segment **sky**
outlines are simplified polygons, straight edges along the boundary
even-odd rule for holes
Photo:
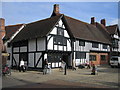
[[[50,17],[53,11],[53,5],[55,4],[59,4],[60,12],[61,13],[74,18],[85,22],[90,23],[90,21],[91,17],[95,17],[96,21],[99,22],[100,22],[101,19],[106,19],[106,21],[107,25],[111,25],[119,23],[118,22],[118,2],[2,2],[2,18],[6,19],[5,20],[5,24],[7,25],[11,25],[25,23],[29,23],[40,20]]]

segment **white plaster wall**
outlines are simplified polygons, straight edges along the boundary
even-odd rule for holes
[[[9,61],[8,59],[7,61],[7,65],[10,66],[11,66],[11,61],[12,63],[11,59],[12,60],[11,54],[12,55],[11,47],[7,48],[7,53],[9,53],[10,57]]]
[[[57,45],[54,45],[54,50],[57,50]]]
[[[61,19],[59,22],[59,27],[63,27],[62,26],[63,23]]]
[[[47,54],[44,54],[44,60],[47,59]]]
[[[24,47],[20,47],[20,52],[27,52],[27,47],[25,45]]]
[[[89,61],[89,53],[86,53],[86,61],[90,62]]]
[[[48,50],[53,50],[53,38],[52,36],[47,45]]]
[[[70,38],[69,37],[71,36],[69,36],[67,31],[65,29],[64,31],[64,37]]]
[[[38,60],[42,54],[43,53],[36,53],[36,64]],[[42,57],[41,60],[39,62],[37,67],[38,67],[42,68]]]
[[[38,38],[37,41],[37,50],[40,51],[44,51],[46,48],[46,42],[45,37],[43,38]]]
[[[64,47],[64,51],[67,51],[67,47],[65,45]]]
[[[30,51],[36,51],[36,39],[31,39],[33,40],[29,40],[28,44],[29,50]]]
[[[90,51],[91,45],[89,42],[85,42],[85,47],[84,51]]]
[[[29,62],[28,66],[30,67],[34,67],[34,53],[29,53],[29,58],[28,56],[29,60],[28,58]]]
[[[19,64],[19,54],[13,54],[13,56],[17,63],[18,66]],[[12,64],[15,65],[15,63]],[[13,60],[13,62],[14,62],[14,61]]]
[[[62,51],[63,50],[63,46],[57,46],[60,48],[58,49]]]
[[[57,35],[57,28],[55,26],[52,31],[49,33],[52,34]]]
[[[71,46],[69,41],[67,39],[67,51],[71,51]]]
[[[19,47],[15,47],[14,49],[13,47],[13,52],[19,52]]]

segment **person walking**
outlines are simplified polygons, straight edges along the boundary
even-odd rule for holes
[[[92,71],[91,75],[96,75],[97,73],[97,67],[94,63],[92,66]]]
[[[47,74],[48,64],[47,58],[46,60],[45,58],[43,65],[44,63],[43,75]]]
[[[21,72],[21,69],[24,73],[25,72],[24,61],[25,60],[21,59],[19,67],[19,72]]]
[[[90,69],[90,65],[89,61],[86,61],[87,69]]]

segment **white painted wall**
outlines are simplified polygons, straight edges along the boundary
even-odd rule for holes
[[[64,49],[64,51],[68,50],[66,51],[71,51],[71,46],[69,41],[67,41],[67,48],[64,46],[57,45],[59,46],[55,45],[54,46],[54,50],[58,50],[63,51]],[[47,38],[48,41],[49,37],[50,39],[47,46],[48,50],[53,50],[53,37],[51,37],[51,39],[49,35]],[[55,26],[52,31],[51,30],[50,34],[57,35],[57,28]],[[57,26],[61,27],[65,29],[65,25],[64,27],[63,23],[61,19],[56,26]],[[68,37],[70,37],[67,31],[68,30],[64,30],[64,37],[70,38]]]
[[[67,51],[71,51],[71,45],[69,41],[67,39]]]
[[[42,54],[43,53],[36,53],[36,64],[38,60]],[[39,62],[37,67],[42,68],[42,57],[40,61],[41,62]]]
[[[52,31],[49,33],[52,34],[57,35],[57,28],[55,26]]]
[[[59,24],[59,28],[60,26],[61,28],[63,23],[61,19],[60,18]]]
[[[24,47],[20,47],[20,52],[27,52],[27,46],[22,46]]]
[[[70,38],[70,36],[69,36],[67,31],[65,29],[64,32],[64,37]]]
[[[34,67],[34,53],[29,53],[28,57],[29,56],[28,58],[29,62],[28,66],[30,67]]]
[[[17,63],[18,66],[19,64],[19,54],[13,54],[13,56]],[[15,63],[12,64],[15,65]],[[14,62],[14,61],[13,60],[13,62]]]
[[[37,41],[37,50],[40,51],[44,51],[46,48],[46,42],[45,37],[41,38],[38,38]]]
[[[84,51],[89,52],[90,50],[101,51],[110,51],[110,46],[108,44],[107,49],[103,49],[103,44],[99,44],[99,47],[98,48],[94,48],[92,47],[92,43],[90,42],[85,42],[85,46],[79,46],[79,41],[77,39],[74,43],[74,51]]]
[[[11,47],[10,47],[8,48],[7,49],[7,54],[8,52],[10,56],[10,60],[7,60],[8,67],[9,65],[10,67],[12,63],[11,59],[12,61],[12,56],[11,58],[12,52]]]
[[[47,45],[48,50],[53,50],[53,38],[52,36]],[[49,38],[49,37],[48,36],[48,38]]]
[[[28,41],[29,52],[32,51],[36,51],[36,39],[32,39]]]
[[[15,47],[14,49],[13,47],[13,52],[19,52],[19,47]]]

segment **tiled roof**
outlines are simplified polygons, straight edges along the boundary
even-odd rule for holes
[[[107,33],[105,30],[105,28],[103,28],[100,24],[96,24],[96,26],[91,24],[89,24],[85,22],[83,22],[79,20],[66,16],[62,14],[58,15],[42,20],[34,22],[27,24],[26,25],[16,36],[13,40],[13,42],[19,41],[26,40],[39,37],[47,36],[49,33],[53,28],[61,17],[63,20],[64,25],[65,23],[65,27],[68,27],[65,29],[69,29],[68,30],[72,37],[80,39],[85,40],[98,42],[110,44],[110,42],[108,38],[110,37],[105,35],[107,35]],[[106,34],[103,34],[105,33],[100,30],[104,30],[106,33]]]
[[[109,34],[115,34],[115,33],[117,29],[117,25],[112,25],[110,26],[106,26],[107,31],[108,29]]]
[[[64,16],[65,20],[66,20],[67,24],[68,25],[70,30],[75,38],[77,38],[85,40],[93,41],[105,43],[110,43],[110,42],[98,28],[94,25],[86,23],[76,19],[66,16]]]
[[[16,24],[18,25],[13,25],[5,26],[6,36],[5,34],[4,40],[8,40],[14,35],[12,34],[16,34],[14,33],[19,30],[22,26],[24,24]]]
[[[62,15],[57,15],[59,16],[56,16],[49,18],[34,22],[27,24],[25,26],[13,40],[14,42],[19,41],[26,40],[34,38],[46,36],[52,29],[55,25],[59,19]]]

